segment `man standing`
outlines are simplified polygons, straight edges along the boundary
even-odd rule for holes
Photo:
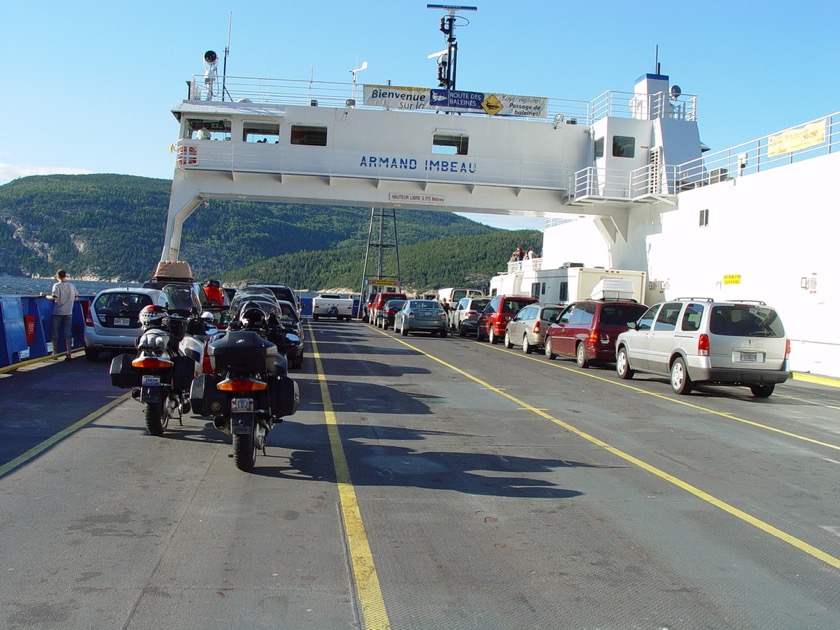
[[[58,348],[58,339],[62,330],[66,346],[66,360],[71,360],[72,340],[72,318],[73,306],[78,296],[77,288],[67,280],[67,275],[65,269],[59,269],[56,274],[57,282],[53,285],[51,295],[41,292],[41,296],[54,302],[52,320],[52,334],[53,356],[57,357],[59,353]]]

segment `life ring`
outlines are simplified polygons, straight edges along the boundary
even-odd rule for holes
[[[179,146],[177,152],[177,164],[180,166],[197,164],[197,148],[193,146]]]

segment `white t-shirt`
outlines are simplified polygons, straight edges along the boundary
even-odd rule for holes
[[[52,294],[55,298],[53,310],[53,315],[72,315],[73,306],[78,294],[75,286],[68,281],[59,281],[54,284],[52,288]]]

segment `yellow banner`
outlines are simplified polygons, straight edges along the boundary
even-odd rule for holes
[[[737,285],[741,284],[741,274],[728,274],[723,276],[723,285]]]
[[[787,130],[775,135],[769,137],[767,156],[771,157],[817,145],[825,141],[826,118],[822,120],[796,128]]]

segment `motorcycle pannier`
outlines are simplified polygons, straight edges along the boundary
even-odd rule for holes
[[[269,387],[270,405],[273,416],[281,417],[293,415],[296,411],[299,405],[299,395],[298,384],[292,379],[284,375],[272,375],[269,381]]]
[[[190,401],[193,413],[202,416],[220,416],[226,413],[227,397],[225,393],[218,390],[216,386],[222,378],[213,374],[201,374],[192,381],[190,392]]]
[[[185,392],[189,390],[195,373],[195,361],[191,358],[187,356],[176,356],[174,359],[174,365],[172,375],[172,385],[174,389]]]
[[[124,354],[119,354],[111,361],[110,372],[111,384],[116,387],[123,388],[129,388],[140,387],[141,383],[141,372],[131,366],[134,355]]]

